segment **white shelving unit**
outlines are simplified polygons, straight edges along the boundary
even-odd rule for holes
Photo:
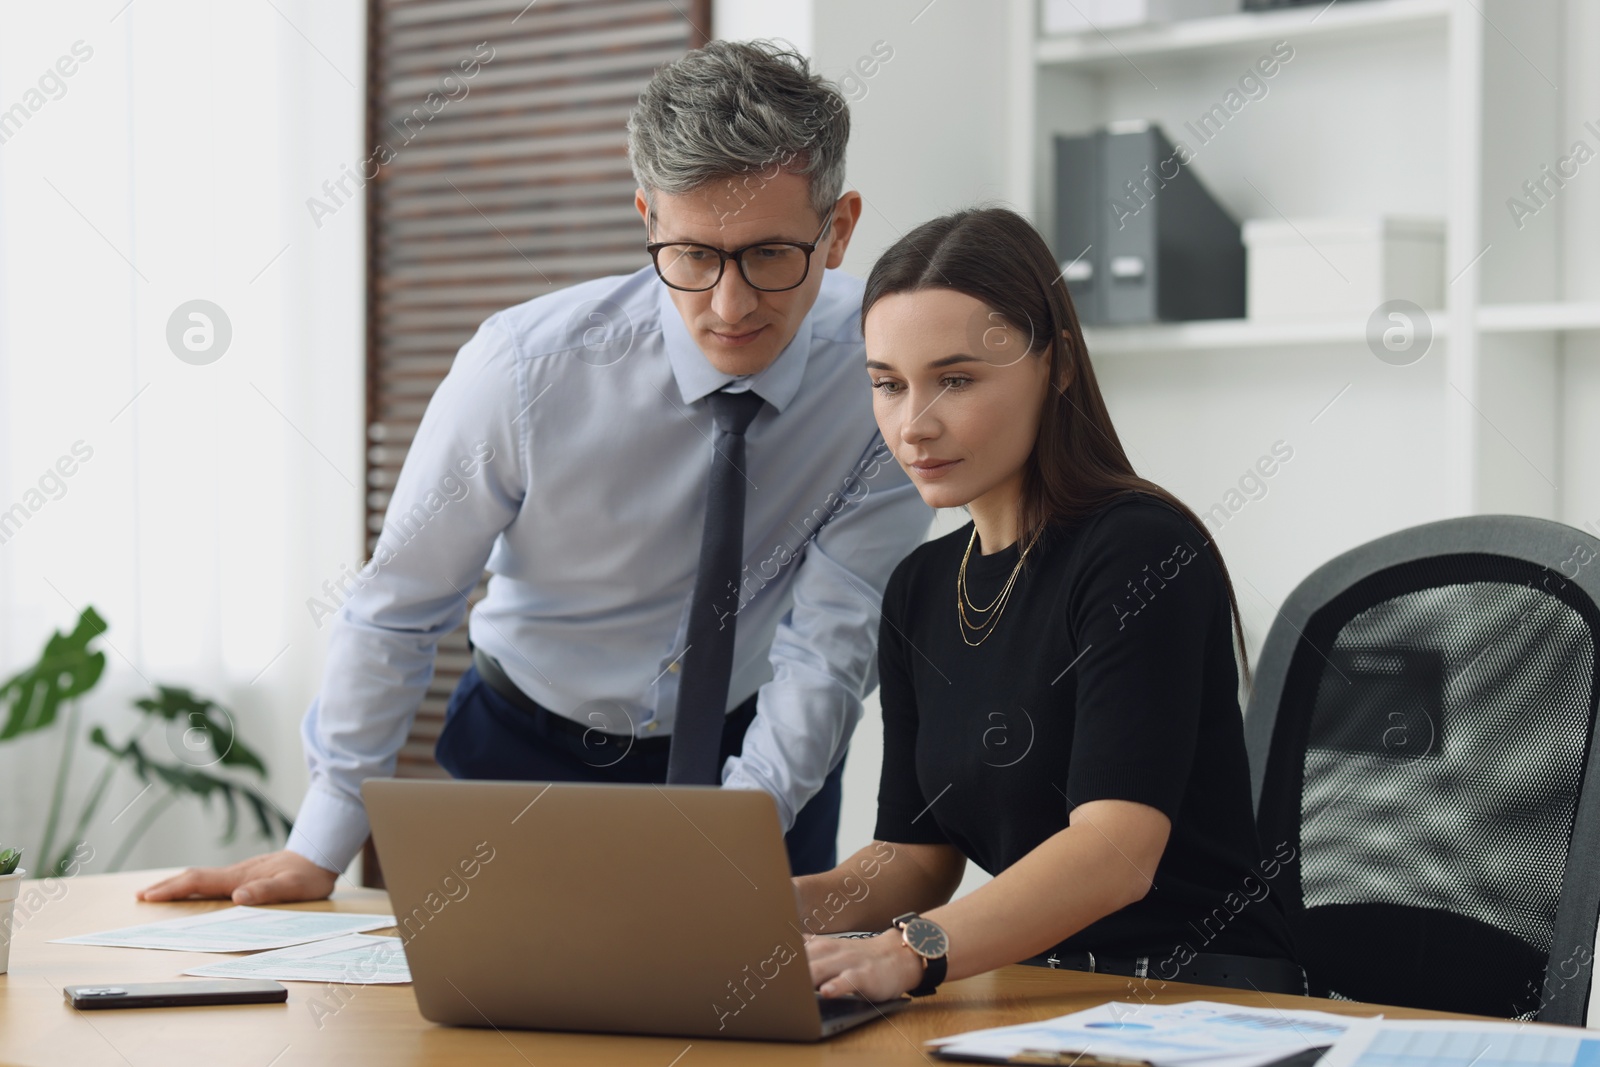
[[[1085,328],[1085,337],[1095,355],[1109,355],[1216,349],[1240,349],[1296,345],[1306,346],[1362,342],[1365,335],[1365,322],[1357,320],[1266,321],[1237,319],[1213,320],[1131,327]],[[1475,318],[1479,334],[1559,333],[1600,330],[1600,301],[1481,305]],[[1434,338],[1448,337],[1448,321],[1434,323]]]
[[[1007,198],[1029,210],[1043,234],[1053,234],[1051,139],[1122,119],[1150,119],[1194,151],[1190,168],[1236,218],[1407,215],[1442,216],[1446,226],[1446,306],[1433,314],[1431,407],[1443,437],[1431,475],[1445,486],[1442,511],[1453,514],[1501,510],[1557,516],[1563,507],[1559,488],[1543,470],[1559,464],[1562,350],[1567,335],[1600,329],[1600,300],[1567,299],[1573,255],[1600,256],[1600,240],[1589,239],[1587,251],[1563,245],[1560,196],[1519,229],[1505,203],[1565,152],[1575,136],[1563,71],[1564,36],[1577,18],[1563,0],[1358,0],[1054,37],[1040,36],[1037,0],[1010,0],[1008,53],[1023,58],[1008,71]],[[1221,359],[1355,360],[1365,351],[1365,321],[1299,322],[1232,320],[1093,329],[1085,333],[1093,356],[1108,357],[1107,373],[1125,357]],[[1295,54],[1215,135],[1199,143],[1186,123],[1220,100],[1256,58],[1284,40]]]
[[[1478,325],[1481,333],[1556,332],[1600,330],[1600,301],[1566,302],[1489,305],[1479,308]]]
[[[1085,328],[1085,338],[1091,352],[1096,356],[1183,351],[1230,350],[1359,343],[1364,341],[1366,324],[1364,320],[1308,320],[1262,321],[1236,319],[1232,320],[1207,320],[1146,326]],[[1433,335],[1437,339],[1448,334],[1448,322],[1436,322]]]
[[[1352,40],[1375,37],[1409,25],[1442,28],[1451,8],[1451,0],[1392,0],[1382,3],[1342,3],[1329,7],[1318,5],[1124,28],[1103,33],[1095,32],[1035,40],[1034,54],[1037,63],[1085,65],[1119,63],[1130,57],[1237,48],[1242,45],[1267,44],[1284,37]]]

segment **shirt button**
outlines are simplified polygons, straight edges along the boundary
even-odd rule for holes
[[[645,728],[647,733],[653,733],[658,729],[659,723],[655,722],[651,722],[647,724]]]
[[[681,665],[679,661],[674,661],[668,666],[667,670],[671,673],[675,674],[679,673],[681,669]]]

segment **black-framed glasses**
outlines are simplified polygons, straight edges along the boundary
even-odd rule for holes
[[[714,288],[720,281],[728,259],[737,263],[742,278],[754,289],[770,292],[786,291],[802,285],[808,275],[811,257],[831,222],[835,211],[831,208],[812,242],[767,241],[728,250],[691,242],[653,242],[646,245],[659,277],[668,286],[682,291],[701,292]],[[650,226],[653,231],[653,215]]]

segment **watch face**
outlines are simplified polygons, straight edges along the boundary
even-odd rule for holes
[[[904,938],[909,947],[920,956],[931,959],[947,955],[948,941],[945,931],[933,921],[918,917],[909,921],[903,927]]]

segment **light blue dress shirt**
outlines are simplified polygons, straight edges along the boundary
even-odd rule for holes
[[[831,269],[794,338],[767,370],[739,379],[715,370],[692,339],[664,284],[647,268],[578,285],[493,314],[463,347],[429,404],[396,484],[373,559],[341,587],[347,597],[332,617],[326,674],[301,728],[312,780],[287,847],[324,866],[343,870],[369,834],[358,786],[366,777],[390,775],[432,675],[436,642],[459,624],[485,566],[492,576],[468,623],[472,643],[494,656],[523,692],[555,712],[610,732],[655,738],[672,732],[690,597],[698,564],[714,432],[707,395],[728,384],[752,389],[767,401],[748,430],[745,544],[729,710],[759,690],[758,711],[739,755],[723,765],[723,785],[773,794],[786,828],[842,756],[873,685],[881,597],[894,565],[923,539],[933,516],[884,445],[874,423],[859,322],[862,281]]]

